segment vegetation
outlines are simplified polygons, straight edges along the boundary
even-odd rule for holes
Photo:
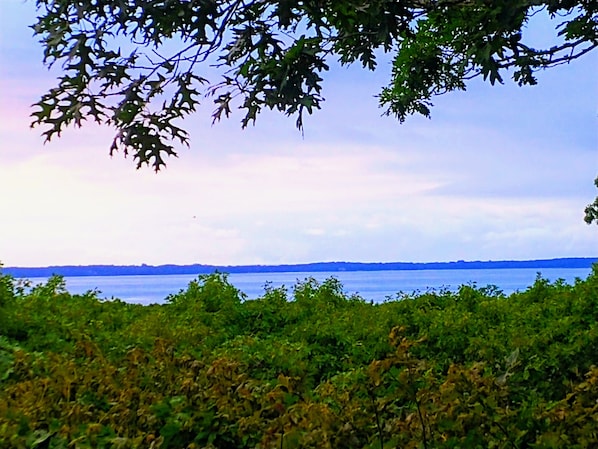
[[[462,286],[457,292],[441,291],[404,295],[377,305],[343,293],[340,283],[332,278],[320,284],[310,278],[290,290],[268,287],[261,299],[248,300],[221,274],[202,276],[161,305],[143,306],[99,299],[96,291],[81,295],[69,295],[60,276],[32,288],[0,273],[0,447],[5,448],[349,448],[590,448],[598,446],[598,366],[598,266],[588,278],[571,285],[539,279],[527,290],[507,296],[494,287]]]
[[[585,214],[584,221],[588,224],[592,224],[594,221],[598,226],[598,195],[594,201],[586,206],[585,210]],[[595,186],[598,188],[598,176],[594,182]]]
[[[323,76],[334,59],[344,65],[355,63],[374,71],[381,52],[394,54],[390,83],[379,94],[380,103],[387,113],[402,121],[413,112],[429,116],[432,97],[451,91],[465,90],[467,81],[479,76],[493,84],[509,76],[520,85],[537,84],[535,72],[575,60],[598,47],[598,5],[597,1],[459,0],[308,0],[304,1],[180,0],[36,0],[39,16],[32,28],[44,46],[44,62],[49,66],[60,62],[64,73],[53,88],[38,101],[33,125],[44,125],[47,141],[70,125],[80,126],[88,119],[114,127],[117,132],[110,150],[133,154],[139,166],[150,163],[157,171],[165,164],[164,156],[176,154],[172,141],[188,142],[187,132],[179,126],[179,120],[194,111],[205,95],[213,99],[215,121],[237,109],[243,110],[242,126],[255,121],[262,109],[273,109],[297,118],[297,127],[303,128],[303,115],[321,107]],[[524,28],[538,12],[551,17],[555,28],[546,48],[538,48]]]

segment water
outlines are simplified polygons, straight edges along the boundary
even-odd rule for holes
[[[228,278],[229,282],[246,294],[249,299],[254,299],[263,295],[265,283],[269,283],[274,287],[286,286],[291,296],[293,286],[299,281],[312,277],[320,282],[332,276],[342,282],[346,294],[358,294],[364,299],[378,302],[390,297],[395,297],[398,292],[410,293],[442,288],[457,289],[460,285],[474,283],[478,286],[495,285],[506,294],[524,290],[533,284],[538,272],[546,279],[552,281],[562,279],[571,284],[578,278],[585,278],[591,273],[591,268],[581,269],[545,268],[543,269],[485,269],[385,271],[304,272],[230,274]],[[69,292],[75,294],[85,293],[90,290],[99,290],[102,298],[118,298],[127,302],[143,304],[162,303],[167,296],[184,289],[191,280],[196,279],[197,275],[145,275],[143,276],[101,276],[65,277],[66,285]],[[30,278],[33,283],[45,282],[46,278]]]

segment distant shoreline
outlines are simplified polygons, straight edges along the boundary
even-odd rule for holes
[[[194,274],[207,274],[215,272],[234,273],[269,273],[292,272],[332,272],[355,271],[433,270],[487,269],[548,268],[591,268],[593,264],[598,263],[598,257],[594,258],[565,258],[526,260],[480,261],[431,262],[423,263],[399,262],[370,263],[348,262],[323,262],[299,264],[223,266],[198,264],[186,265],[176,265],[172,264],[155,266],[149,265],[97,265],[75,266],[19,267],[0,267],[1,272],[18,278],[37,277],[48,277],[52,275],[61,275],[66,277],[89,276],[161,275]]]

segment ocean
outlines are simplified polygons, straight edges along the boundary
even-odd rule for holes
[[[285,286],[291,298],[293,286],[298,282],[311,277],[320,282],[333,276],[342,283],[345,293],[358,295],[366,300],[377,302],[395,298],[400,293],[424,292],[431,289],[443,289],[456,290],[460,286],[466,284],[474,284],[480,287],[494,285],[507,294],[524,290],[531,286],[539,273],[543,278],[553,281],[560,279],[572,284],[578,278],[584,279],[591,273],[591,268],[551,268],[537,269],[520,268],[516,269],[489,269],[358,271],[261,273],[230,274],[227,280],[251,299],[264,295],[264,286],[268,283],[273,287]],[[73,294],[85,293],[90,290],[100,291],[99,297],[108,299],[117,298],[127,302],[143,304],[164,303],[167,296],[186,288],[188,283],[197,278],[197,275],[184,275],[101,276],[65,277],[67,290]],[[29,278],[35,284],[44,282],[47,278]]]

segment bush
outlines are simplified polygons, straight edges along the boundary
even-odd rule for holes
[[[361,448],[396,447],[451,448],[598,447],[595,418],[598,396],[598,374],[595,356],[598,345],[598,276],[596,270],[586,279],[571,285],[539,279],[528,290],[507,297],[492,287],[463,286],[458,292],[429,292],[375,305],[344,294],[341,283],[333,279],[320,283],[309,279],[296,285],[290,299],[284,289],[267,288],[264,297],[249,301],[220,274],[200,277],[163,305],[141,306],[97,299],[97,294],[69,295],[59,277],[28,290],[18,289],[11,277],[0,277],[4,323],[0,340],[0,444],[4,448],[77,446],[81,447],[198,448]]]

